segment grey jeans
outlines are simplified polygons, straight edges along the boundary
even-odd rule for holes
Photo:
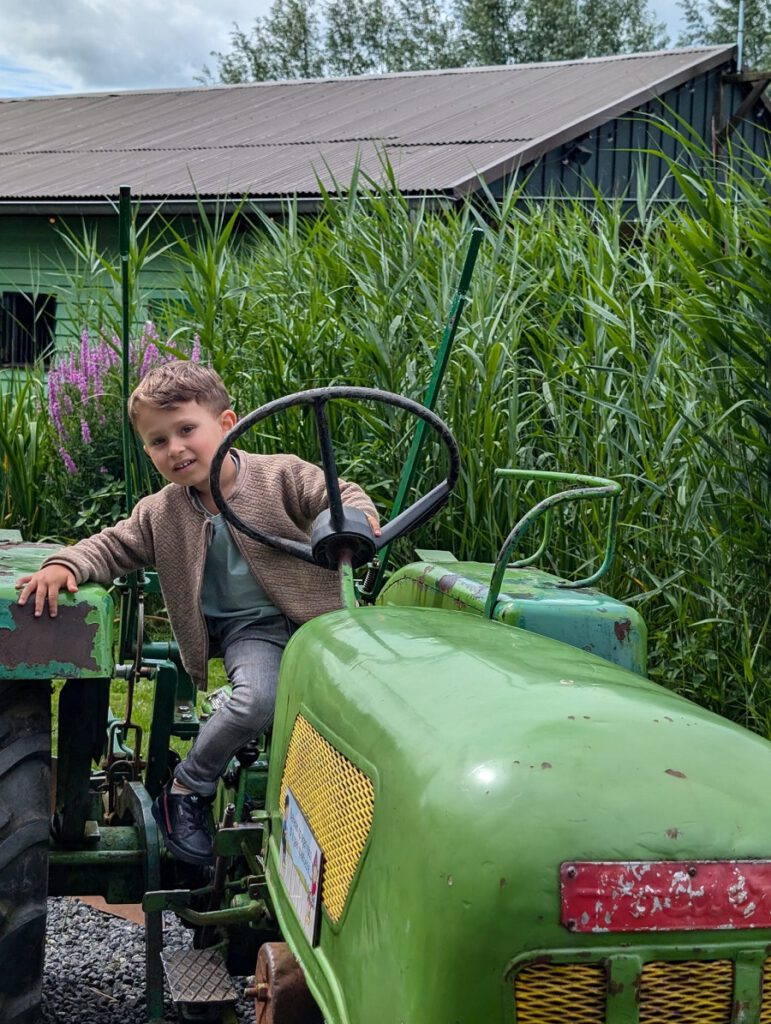
[[[284,617],[275,617],[262,624],[258,622],[242,629],[221,650],[227,676],[232,687],[232,694],[225,705],[219,708],[202,727],[189,754],[175,770],[175,778],[194,792],[208,798],[215,793],[218,780],[236,751],[269,727],[273,720],[280,660],[292,629]]]

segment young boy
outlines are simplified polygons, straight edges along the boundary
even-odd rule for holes
[[[209,481],[210,466],[218,447],[237,419],[222,381],[213,370],[192,362],[169,362],[150,372],[128,399],[129,417],[154,465],[170,485],[138,502],[129,518],[49,557],[40,570],[17,581],[20,606],[34,597],[34,616],[42,615],[47,601],[50,616],[56,616],[59,590],[75,593],[80,582],[93,581],[108,585],[115,577],[145,566],[155,566],[183,664],[200,688],[205,689],[209,655],[221,654],[232,689],[232,696],[201,729],[194,746],[152,807],[169,851],[178,859],[193,864],[211,863],[212,845],[209,808],[219,777],[236,751],[269,726],[273,718],[279,663],[293,626],[340,605],[337,574],[272,549],[230,529],[213,502]],[[323,474],[319,468],[292,455],[254,455],[233,449],[222,465],[221,491],[240,517],[266,533],[307,543],[312,522],[327,505]],[[367,495],[356,485],[340,481],[342,501],[365,512],[376,536],[379,532],[377,514]]]

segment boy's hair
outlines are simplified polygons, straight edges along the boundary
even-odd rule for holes
[[[223,381],[215,371],[208,367],[192,361],[179,361],[175,360],[161,365],[153,369],[144,377],[128,399],[128,413],[131,424],[135,426],[139,406],[144,405],[159,409],[169,409],[189,401],[194,401],[209,408],[216,416],[230,407],[230,400]]]

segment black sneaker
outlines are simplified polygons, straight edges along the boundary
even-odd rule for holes
[[[197,865],[210,865],[213,861],[213,843],[211,815],[210,811],[212,800],[193,793],[188,795],[175,794],[171,792],[172,783],[168,782],[152,805],[152,813],[160,829],[165,844],[174,857],[185,863]]]

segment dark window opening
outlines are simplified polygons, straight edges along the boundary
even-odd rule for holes
[[[56,299],[55,295],[34,294],[19,292],[4,292],[0,300],[0,366],[29,366],[42,358],[47,365],[53,350],[56,320]]]

